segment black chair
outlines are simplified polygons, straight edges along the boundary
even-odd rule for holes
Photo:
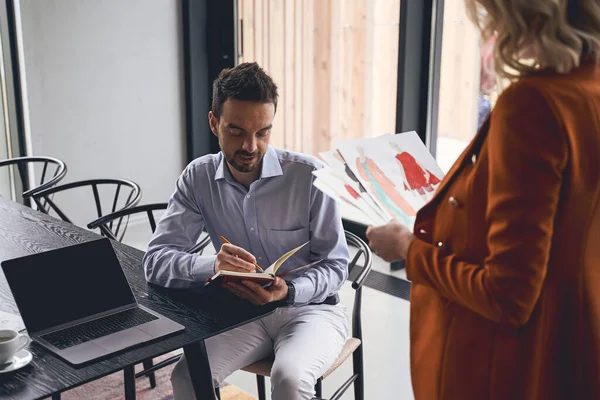
[[[103,203],[99,191],[99,187],[114,189],[114,194],[111,189],[111,202],[112,204],[110,214],[119,210],[130,208],[138,204],[141,198],[141,190],[139,185],[129,180],[121,179],[109,178],[107,179],[94,179],[74,182],[49,188],[33,193],[32,197],[39,209],[46,214],[55,213],[64,221],[72,223],[71,219],[67,216],[63,210],[57,206],[53,199],[54,194],[60,193],[74,189],[85,188],[91,188],[94,198],[97,217],[99,218],[105,215],[102,208]],[[121,201],[122,195],[125,199]]]
[[[123,218],[128,218],[133,215],[145,213],[147,217],[152,233],[156,231],[156,219],[153,212],[165,210],[167,207],[167,203],[155,203],[128,208],[106,215],[86,225],[90,229],[99,229],[102,235],[114,240],[122,241],[128,224],[122,224]],[[151,388],[156,388],[156,382],[155,371],[174,363],[180,359],[180,355],[176,355],[165,360],[154,366],[153,359],[143,360],[143,370],[135,375],[133,366],[126,368],[124,372],[125,385],[131,387],[135,387],[135,379],[143,377],[148,377]],[[201,254],[204,250],[211,242],[210,238],[207,234],[203,234],[196,245],[186,251],[189,253],[197,253]]]
[[[30,197],[35,193],[54,186],[63,179],[67,172],[67,166],[63,161],[52,157],[35,156],[31,157],[21,157],[8,159],[0,161],[0,167],[16,167],[23,190],[22,196],[26,204],[30,207]],[[30,171],[37,175],[41,175],[38,182],[34,187],[30,187],[28,178],[30,175]],[[48,170],[53,168],[53,172]]]
[[[91,222],[87,225],[88,229],[99,229],[101,234],[106,237],[121,242],[125,234],[126,226],[119,223],[122,219],[138,214],[146,213],[152,234],[156,229],[156,220],[154,212],[159,211],[166,210],[168,203],[154,203],[124,209],[111,213]],[[189,253],[197,253],[201,254],[204,250],[211,242],[210,237],[204,233],[196,245],[185,251]]]
[[[362,287],[372,267],[372,257],[371,250],[365,242],[354,234],[347,231],[345,233],[348,244],[359,249],[349,265],[350,274],[356,266],[359,259],[363,255],[364,265],[352,283],[352,288],[355,289],[354,304],[352,314],[352,337],[348,339],[334,364],[329,369],[317,382],[315,386],[316,399],[322,399],[322,381],[341,365],[352,355],[353,359],[353,374],[333,395],[329,400],[338,400],[354,382],[355,400],[364,400],[364,382],[363,349],[361,318]],[[256,374],[259,400],[266,400],[265,376],[270,376],[271,369],[273,364],[273,359],[266,359],[243,368],[244,371]]]

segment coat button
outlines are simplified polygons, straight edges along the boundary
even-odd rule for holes
[[[459,206],[459,202],[455,198],[451,196],[448,200],[448,201],[453,207],[457,207]]]
[[[442,243],[441,241],[437,243],[437,247],[440,248],[442,248],[444,246],[443,241]]]

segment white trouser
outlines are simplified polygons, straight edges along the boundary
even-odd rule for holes
[[[348,321],[345,307],[339,304],[334,306],[330,305],[314,305],[280,308],[267,317],[206,340],[206,346],[214,384],[216,388],[230,375],[240,369],[274,354],[275,360],[271,373],[272,400],[298,400],[311,399],[314,395],[314,384],[327,371],[337,358],[348,336]],[[195,399],[186,360],[184,356],[174,368],[171,378],[175,399],[180,400]]]

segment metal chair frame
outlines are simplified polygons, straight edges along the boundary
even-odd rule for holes
[[[117,241],[122,241],[128,224],[121,225],[121,220],[136,214],[145,213],[148,219],[152,233],[156,231],[156,218],[153,216],[155,211],[165,210],[167,207],[167,203],[152,203],[133,207],[120,210],[104,216],[86,225],[90,229],[99,229],[102,235]],[[178,361],[181,356],[177,355],[154,365],[153,359],[143,360],[143,371],[136,374],[134,372],[134,366],[128,367],[124,370],[125,387],[135,387],[135,379],[143,377],[148,377],[151,388],[156,388],[156,382],[155,371]],[[211,242],[210,237],[206,236],[199,241],[196,245],[186,251],[189,253],[197,253],[201,254],[204,250]]]
[[[13,166],[17,168],[23,189],[25,189],[21,196],[30,207],[30,198],[33,194],[54,186],[64,178],[67,173],[67,165],[61,160],[53,157],[37,156],[23,157],[12,158],[0,161],[0,167],[9,167]],[[29,184],[28,180],[29,174],[29,169],[33,163],[43,163],[42,174],[39,181],[39,185],[29,189]],[[48,170],[51,165],[56,167],[54,171],[46,182]]]
[[[95,179],[72,182],[67,184],[48,188],[31,194],[33,199],[41,211],[47,214],[53,211],[64,221],[72,223],[72,222],[62,209],[56,205],[52,198],[56,193],[63,192],[68,190],[90,186],[93,192],[98,219],[102,217],[103,213],[98,187],[104,185],[112,185],[116,186],[115,192],[110,213],[118,211],[117,206],[121,193],[121,188],[125,187],[131,190],[126,199],[125,204],[120,209],[125,209],[130,208],[138,204],[141,199],[141,190],[138,184],[130,180],[114,178],[107,178],[103,179]]]

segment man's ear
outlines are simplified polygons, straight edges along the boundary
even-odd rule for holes
[[[218,119],[215,114],[211,111],[209,111],[208,115],[209,125],[211,130],[215,136],[218,136]]]

